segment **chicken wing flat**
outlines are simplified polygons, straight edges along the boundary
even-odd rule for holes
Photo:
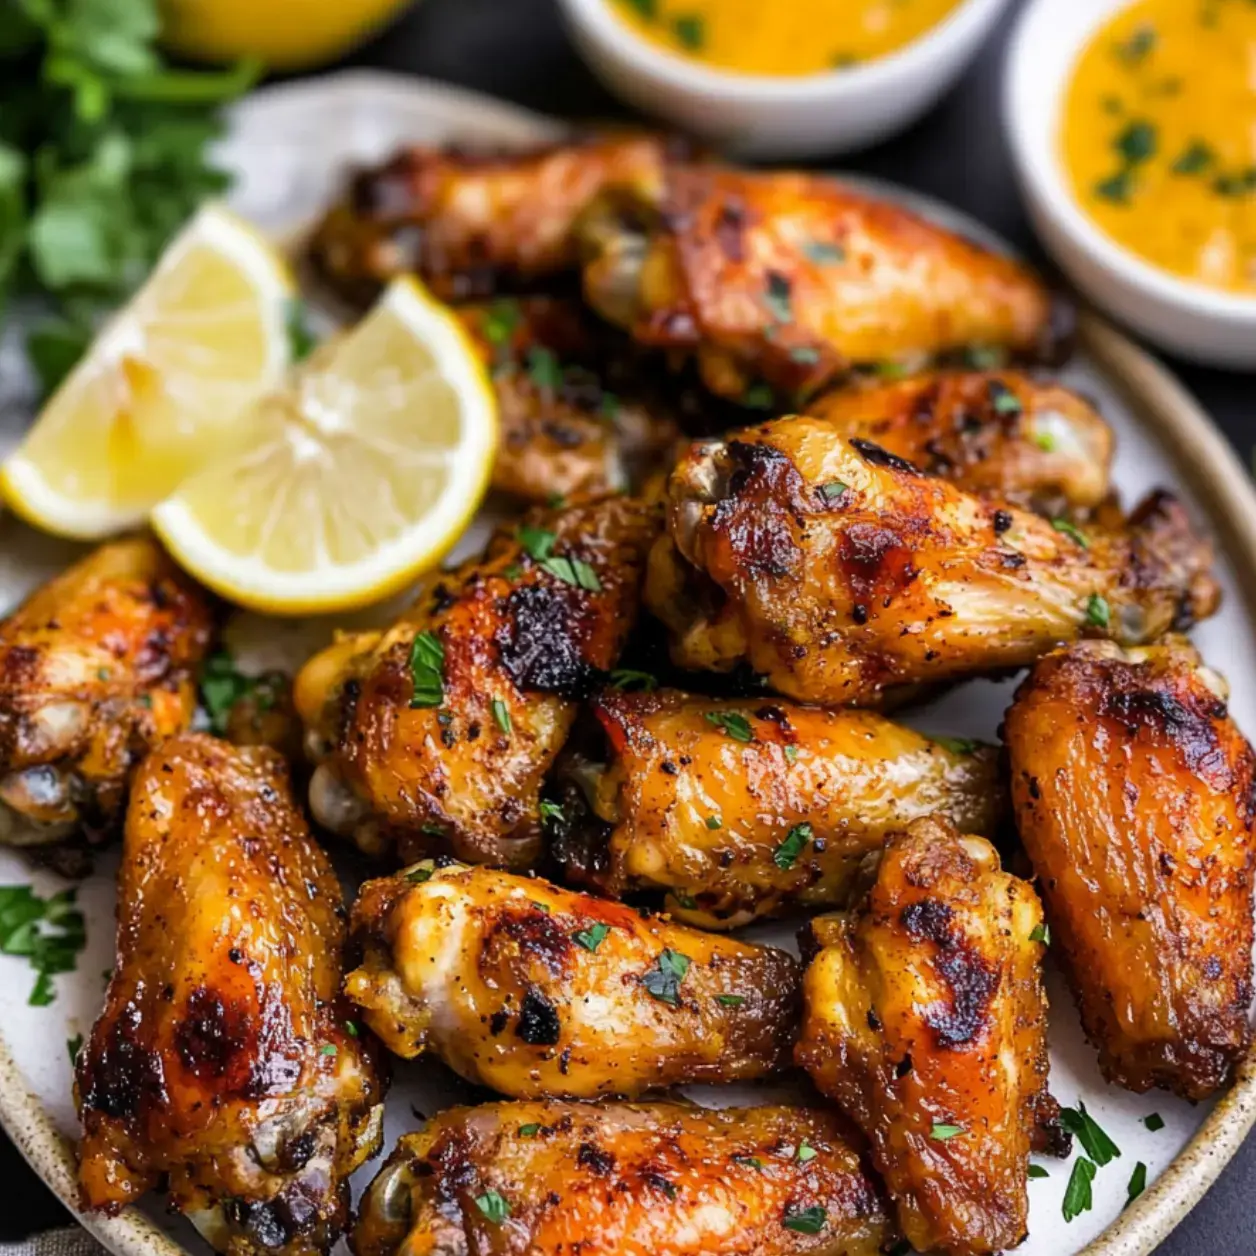
[[[195,671],[209,644],[212,619],[206,598],[150,538],[136,538],[105,545],[32,594],[0,627],[0,843],[32,846],[59,841],[81,830],[92,840],[112,835],[121,819],[132,769],[149,747],[190,725],[196,706]]]
[[[680,432],[657,398],[647,405],[640,382],[641,366],[624,353],[623,338],[603,327],[598,328],[577,302],[544,297],[501,299],[456,310],[491,372],[499,406],[501,441],[492,475],[492,487],[528,501],[545,502],[553,498],[620,491],[634,487],[675,444]]]
[[[497,1103],[445,1111],[416,1133],[405,1136],[368,1190],[352,1240],[355,1256],[469,1256],[480,1253],[525,1253],[542,1256],[877,1256],[891,1235],[883,1203],[834,1114],[801,1108],[761,1107],[719,1111],[678,1104],[587,1104]]]
[[[646,602],[671,631],[673,660],[682,667],[725,671],[745,661],[780,692],[801,700],[870,706],[900,688],[1027,665],[1056,645],[1085,635],[1110,636],[1126,644],[1143,643],[1213,612],[1219,598],[1208,545],[1195,535],[1181,506],[1167,493],[1154,494],[1122,528],[1082,530],[1064,519],[1050,520],[974,496],[865,440],[841,438],[825,420],[793,416],[694,446],[669,478],[667,532],[650,555]]]
[[[311,262],[341,294],[354,301],[369,300],[380,286],[399,274],[414,273],[446,301],[472,299],[533,283],[578,265],[574,223],[592,199],[608,184],[623,185],[655,200],[674,143],[655,136],[627,133],[520,151],[494,153],[418,146],[403,149],[379,167],[359,171],[351,180],[345,200],[330,211],[309,242]]]
[[[346,980],[345,990],[392,1052],[408,1058],[430,1051],[467,1079],[515,1098],[637,1096],[649,1088],[693,1082],[729,1082],[764,1077],[788,1061],[796,1028],[799,971],[796,959],[781,951],[694,930],[613,902],[492,869],[454,866],[435,871],[429,861],[394,877],[366,883],[352,911],[352,933],[364,959]]]
[[[76,1098],[83,1125],[79,1175],[86,1207],[113,1213],[165,1180],[172,1205],[188,1215],[215,1248],[235,1255],[324,1253],[348,1222],[348,1175],[380,1146],[383,1082],[375,1059],[377,1044],[357,1032],[339,992],[343,933],[340,885],[293,802],[282,758],[266,749],[239,750],[206,736],[185,733],[153,752],[138,771],[128,812],[119,891],[117,961],[104,1008],[76,1062]]]
[[[527,522],[498,533],[483,557],[432,580],[406,615],[387,631],[346,637],[309,662],[296,680],[296,702],[320,765],[310,785],[311,810],[322,825],[353,838],[368,853],[395,852],[404,863],[443,848],[468,861],[523,866],[540,854],[539,789],[576,716],[578,702],[613,665],[635,618],[645,553],[658,528],[655,511],[632,498],[613,498],[529,516]]]
[[[1030,885],[1000,870],[997,852],[984,839],[960,836],[949,824],[923,819],[889,840],[866,905],[858,914],[823,917],[812,924],[819,951],[804,976],[805,1019],[796,1057],[822,1091],[862,1128],[870,1141],[872,1158],[895,1204],[900,1227],[915,1249],[973,1256],[1014,1247],[1026,1237],[1028,1159],[1036,1120],[1047,1099],[1046,1002],[1041,980],[1042,908]]]
[[[967,742],[940,743],[867,711],[835,711],[773,700],[732,704],[669,691],[631,694],[607,690],[592,705],[604,737],[600,752],[588,746],[569,753],[560,770],[572,787],[559,831],[567,830],[558,846],[570,876],[584,877],[614,896],[639,887],[667,889],[669,911],[704,928],[730,928],[793,906],[845,904],[868,853],[878,850],[888,834],[936,811],[969,831],[992,834],[1005,802],[994,749]]]
[[[1249,1005],[1252,997],[1254,760],[1252,749],[1227,713],[1223,684],[1183,638],[1142,650],[1124,651],[1107,642],[1084,642],[1043,659],[1020,688],[1004,723],[1018,828],[1036,872],[1051,923],[1054,947],[1073,989],[1087,1036],[1098,1049],[1102,1072],[1109,1080],[1140,1092],[1157,1085],[1198,1101],[1225,1085],[1250,1044]]]
[[[765,383],[782,398],[806,397],[853,365],[931,356],[977,343],[1003,346],[1027,356],[1049,353],[1056,335],[1052,301],[1043,286],[1023,268],[888,202],[872,199],[832,180],[802,173],[754,173],[713,166],[672,164],[660,183],[609,187],[581,222],[585,295],[596,310],[646,344],[696,354],[704,382],[717,396],[751,401],[748,390]]]
[[[891,383],[832,391],[807,404],[807,413],[828,421],[841,437],[864,439],[928,472],[951,480],[965,489],[1050,515],[1086,516],[1109,497],[1113,433],[1089,401],[1058,383],[1038,380],[1023,371],[994,372],[949,371],[929,373]]]

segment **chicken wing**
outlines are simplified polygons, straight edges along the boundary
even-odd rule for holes
[[[366,883],[352,911],[352,935],[364,959],[346,980],[345,990],[389,1048],[406,1059],[430,1051],[467,1079],[516,1098],[639,1095],[648,1088],[701,1081],[729,1082],[766,1076],[788,1060],[797,1021],[798,965],[787,953],[693,930],[612,902],[492,869],[452,866],[435,871],[430,861],[393,877]]]
[[[1053,352],[1059,328],[1047,290],[1023,268],[886,201],[874,200],[830,179],[802,173],[754,173],[713,166],[671,164],[660,181],[609,187],[581,220],[585,295],[595,309],[643,343],[695,354],[706,385],[717,395],[756,404],[749,390],[767,385],[784,399],[806,397],[853,365],[928,357],[981,341],[1035,357]]]
[[[1026,1237],[1028,1158],[1036,1122],[1048,1100],[1041,906],[1030,885],[1000,870],[997,852],[982,838],[962,837],[947,823],[923,819],[889,840],[866,906],[857,914],[819,918],[812,927],[820,949],[804,976],[804,1021],[796,1057],[822,1091],[862,1128],[870,1141],[872,1158],[895,1204],[901,1230],[916,1250],[975,1256],[1014,1247]]]
[[[212,619],[206,598],[150,538],[135,538],[104,545],[40,589],[0,625],[0,843],[31,846],[60,841],[81,830],[93,841],[112,835],[120,822],[132,769],[149,747],[189,726],[196,708],[195,671],[209,644]]]
[[[952,480],[962,488],[1054,516],[1083,517],[1109,497],[1113,433],[1090,402],[1055,382],[1043,382],[1021,371],[978,372],[933,372],[891,383],[832,391],[808,404],[807,412],[830,423],[840,437],[864,439],[932,474]]]
[[[659,137],[627,132],[529,150],[475,153],[456,148],[405,147],[379,167],[361,170],[351,180],[345,200],[333,208],[318,227],[308,247],[312,263],[341,294],[354,301],[370,300],[377,288],[399,274],[416,273],[443,299],[458,300],[489,296],[503,288],[516,288],[574,268],[578,261],[574,224],[591,200],[608,184],[621,184],[655,200],[667,161],[684,147]]]
[[[728,670],[744,660],[782,694],[810,701],[870,706],[900,688],[1027,665],[1057,644],[1085,635],[1110,636],[1124,643],[1146,642],[1213,612],[1220,594],[1210,572],[1211,548],[1194,534],[1181,506],[1167,493],[1154,494],[1121,529],[1088,529],[982,500],[862,439],[845,440],[820,418],[790,417],[692,447],[668,481],[668,531],[650,555],[646,602],[671,631],[673,660],[685,668]]]
[[[631,498],[613,498],[529,516],[526,523],[498,533],[483,558],[430,580],[411,610],[386,632],[346,637],[308,663],[296,680],[296,702],[320,765],[311,783],[310,806],[317,820],[372,853],[395,852],[405,863],[444,847],[466,861],[526,866],[540,853],[539,789],[575,718],[579,700],[615,662],[636,615],[644,556],[657,528],[656,512]]]
[[[1254,759],[1251,747],[1227,713],[1224,686],[1185,639],[1173,638],[1155,648],[1125,651],[1105,642],[1084,642],[1043,659],[1021,686],[1004,722],[1018,827],[1042,889],[1055,945],[1106,1078],[1138,1092],[1158,1085],[1198,1101],[1225,1085],[1250,1044],[1249,1004],[1252,998]]]
[[[888,834],[923,816],[940,813],[969,831],[991,834],[1005,803],[994,750],[969,742],[938,742],[869,712],[828,710],[772,700],[732,704],[669,691],[633,695],[610,690],[593,702],[603,745],[588,741],[568,754],[560,770],[569,787],[557,847],[569,875],[589,880],[613,896],[634,888],[662,888],[670,892],[667,907],[682,918],[708,928],[730,928],[795,905],[845,904],[866,855],[879,849]]]
[[[469,1256],[473,1253],[528,1253],[532,1256],[839,1256],[878,1256],[891,1232],[878,1192],[833,1114],[800,1108],[762,1107],[718,1111],[677,1104],[583,1104],[542,1102],[493,1104],[445,1111],[416,1133],[405,1136],[368,1190],[352,1240],[355,1256]]]
[[[80,1178],[85,1206],[113,1213],[164,1181],[174,1207],[187,1214],[216,1249],[239,1256],[268,1252],[294,1256],[327,1251],[348,1220],[348,1175],[380,1146],[383,1084],[372,1039],[358,1031],[339,992],[343,930],[340,886],[292,800],[283,760],[268,749],[239,750],[206,736],[185,733],[153,752],[138,771],[128,812],[119,889],[118,956],[103,1010],[76,1062],[76,1096],[84,1133],[80,1149]]]

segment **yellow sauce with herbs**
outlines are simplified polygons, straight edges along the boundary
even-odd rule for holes
[[[1256,4],[1251,0],[1139,0],[1103,26],[1081,54],[1065,96],[1059,136],[1061,157],[1074,195],[1089,216],[1118,243],[1168,272],[1216,288],[1243,294],[1256,293]]]
[[[647,40],[667,50],[727,70],[751,75],[804,76],[844,68],[894,52],[920,37],[957,7],[960,0],[607,0],[626,23]]]

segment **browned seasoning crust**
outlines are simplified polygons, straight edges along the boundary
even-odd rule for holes
[[[858,1124],[870,1140],[872,1158],[895,1204],[900,1228],[916,1250],[976,1256],[1015,1247],[1027,1236],[1027,1161],[1047,1082],[1046,1001],[1040,977],[1042,908],[1030,885],[1001,871],[995,849],[981,838],[962,837],[946,823],[923,819],[889,840],[866,905],[857,914],[821,917],[811,926],[819,950],[804,978],[804,1021],[796,1057],[818,1086]]]
[[[351,1242],[356,1256],[470,1256],[482,1253],[526,1253],[539,1256],[876,1256],[893,1236],[878,1192],[833,1114],[810,1108],[758,1107],[714,1111],[671,1103],[600,1104],[502,1103],[448,1110],[402,1140],[368,1190]]]
[[[84,1207],[115,1213],[164,1180],[173,1206],[188,1214],[217,1249],[240,1256],[269,1251],[295,1256],[326,1251],[348,1222],[348,1175],[379,1146],[383,1082],[370,1035],[350,1031],[350,1011],[339,995],[343,935],[341,887],[292,800],[285,766],[279,755],[264,749],[239,750],[208,737],[185,733],[149,756],[137,775],[128,812],[119,889],[118,956],[102,1012],[77,1060],[75,1093],[84,1132],[78,1155]]]
[[[1212,613],[1220,599],[1208,544],[1194,531],[1182,507],[1169,493],[1154,493],[1121,528],[1082,528],[974,496],[865,440],[842,438],[822,419],[795,415],[693,446],[668,481],[667,530],[650,555],[646,603],[671,631],[672,657],[680,666],[719,671],[746,662],[782,694],[814,702],[871,705],[902,687],[1025,666],[1054,646],[1081,636],[1108,636],[1127,644],[1146,642]]]
[[[1019,689],[1005,722],[1018,830],[1037,874],[1053,933],[1053,954],[1063,964],[1106,1079],[1137,1091],[1162,1086],[1190,1099],[1203,1099],[1227,1084],[1250,1043],[1252,983],[1253,750],[1228,714],[1222,684],[1183,638],[1171,638],[1147,649],[1124,651],[1107,643],[1084,642],[1043,659]]]
[[[636,617],[643,560],[658,527],[656,510],[634,499],[618,497],[533,514],[496,534],[483,557],[430,580],[411,609],[388,631],[346,637],[307,663],[296,681],[296,704],[323,761],[311,784],[310,801],[316,819],[373,853],[394,853],[403,863],[444,848],[463,860],[521,866],[536,860],[540,842],[539,789],[576,716],[578,702],[614,664]],[[439,705],[414,707],[415,678],[410,659],[416,636],[431,633],[443,651],[443,693]],[[571,566],[555,568],[554,561],[579,563],[585,587],[573,581]]]
[[[513,1097],[638,1095],[650,1088],[696,1082],[726,1083],[764,1077],[788,1062],[797,1024],[798,963],[784,952],[686,928],[662,916],[645,916],[626,906],[488,868],[450,867],[434,871],[430,865],[366,884],[353,908],[351,931],[363,959],[345,981],[346,992],[389,1048],[406,1059],[429,1051],[466,1078]]]
[[[132,769],[151,746],[189,726],[196,706],[195,671],[211,640],[211,614],[206,595],[169,560],[152,538],[138,537],[105,544],[35,592],[0,625],[0,842],[23,845],[60,840],[79,830],[95,840],[112,834],[120,822]]]

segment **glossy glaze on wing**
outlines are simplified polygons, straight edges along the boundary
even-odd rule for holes
[[[978,1256],[1014,1247],[1027,1236],[1027,1160],[1047,1081],[1046,1002],[1041,980],[1041,905],[1029,884],[1001,871],[996,851],[983,839],[959,836],[949,824],[924,819],[889,841],[866,905],[856,914],[821,918],[812,924],[818,951],[804,978],[804,1021],[796,1058],[817,1084],[868,1135],[873,1160],[896,1206],[900,1228],[916,1250]]]
[[[346,980],[345,990],[390,1049],[406,1058],[430,1051],[466,1078],[513,1097],[638,1095],[649,1088],[703,1081],[720,1083],[759,1078],[787,1062],[796,1030],[798,962],[782,951],[708,934],[612,902],[492,869],[455,866],[433,871],[430,866],[365,884],[352,912],[352,936],[362,952],[361,964]]]
[[[1191,1099],[1203,1099],[1226,1084],[1251,1040],[1253,820],[1256,816],[1253,750],[1227,713],[1223,685],[1184,639],[1174,638],[1144,650],[1123,651],[1106,643],[1084,642],[1041,661],[1020,688],[1004,723],[1018,828],[1038,878],[1053,931],[1054,951],[1069,976],[1087,1035],[1097,1049],[1107,1079],[1138,1091],[1161,1085]]]
[[[355,1026],[340,992],[343,931],[341,887],[292,800],[285,764],[267,749],[239,750],[205,736],[184,734],[150,755],[138,773],[129,805],[119,889],[117,961],[101,1014],[77,1060],[76,1095],[81,1121],[80,1178],[85,1206],[113,1213],[164,1181],[174,1207],[188,1214],[215,1247],[236,1256],[325,1252],[348,1221],[348,1175],[379,1147],[383,1089],[374,1042]]]

